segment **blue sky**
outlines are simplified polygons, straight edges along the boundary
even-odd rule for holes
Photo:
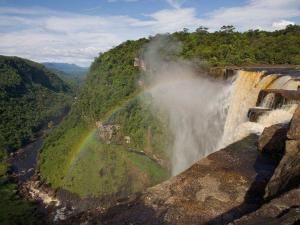
[[[283,28],[289,24],[300,23],[300,0],[294,0],[174,0],[48,0],[0,0],[0,54],[7,55],[15,55],[28,58],[40,62],[49,61],[75,63],[81,65],[89,65],[94,58],[101,52],[105,51],[119,44],[128,39],[136,39],[159,33],[179,31],[185,28],[193,30],[201,25],[209,27],[211,31],[217,30],[223,25],[233,25],[240,31],[252,29],[274,30]]]

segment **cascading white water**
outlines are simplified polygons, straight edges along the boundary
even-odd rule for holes
[[[260,105],[261,107],[266,108],[272,108],[273,104],[274,106],[275,97],[275,93],[268,93],[264,98]]]
[[[254,133],[260,135],[263,131],[265,127],[268,127],[275,124],[282,123],[288,123],[291,119],[295,111],[297,106],[296,104],[291,104],[293,105],[289,105],[282,107],[284,108],[277,109],[267,112],[261,116],[259,118],[257,122],[250,122],[248,121],[243,123],[238,126],[236,132],[233,137],[234,141],[240,140],[252,133]]]
[[[290,104],[279,109],[275,109],[260,116],[257,122],[249,122],[247,116],[249,108],[255,107],[259,93],[262,89],[279,89],[296,90],[299,84],[299,81],[295,81],[289,76],[280,76],[275,74],[267,75],[266,76],[261,72],[254,72],[240,71],[237,76],[236,80],[233,84],[234,88],[229,105],[229,109],[225,125],[222,144],[224,146],[241,139],[252,133],[261,134],[264,128],[277,123],[287,123],[291,118],[296,108],[296,104]],[[260,106],[266,108],[272,108],[275,96],[274,93],[269,93],[263,100]]]
[[[223,146],[225,146],[235,141],[236,141],[236,135],[238,127],[243,123],[248,121],[247,115],[249,108],[256,106],[256,103],[260,90],[267,88],[270,84],[276,80],[277,76],[264,76],[263,72],[257,72],[239,71],[236,78],[235,82],[233,84],[233,91],[230,99],[228,115],[226,119],[222,143]]]

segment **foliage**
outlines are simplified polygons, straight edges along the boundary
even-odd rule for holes
[[[0,125],[0,149],[13,150],[18,148],[25,144],[34,134],[39,129],[48,121],[52,118],[59,116],[71,102],[70,91],[70,87],[53,73],[40,64],[27,60],[15,57],[0,56],[0,114],[1,118]]]
[[[201,26],[194,33],[178,32],[170,35],[183,43],[183,47],[181,55],[185,58],[190,58],[208,62],[212,66],[237,65],[266,64],[300,64],[300,54],[299,56],[300,41],[299,37],[300,33],[300,25],[290,25],[285,29],[271,32],[256,30],[250,30],[246,32],[235,32],[235,28],[232,26],[223,26],[220,31],[217,31],[212,33],[206,32],[206,28]]]
[[[34,205],[31,203],[21,199],[16,193],[17,189],[16,185],[8,182],[6,174],[7,168],[6,158],[6,154],[4,151],[0,151],[0,200],[1,198],[0,205],[0,220],[2,225],[11,225],[15,224],[22,225],[29,225],[38,224],[37,220],[37,216],[35,210]]]

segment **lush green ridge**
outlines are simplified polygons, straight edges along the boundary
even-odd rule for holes
[[[179,32],[169,35],[160,35],[146,39],[142,39],[135,41],[127,41],[96,58],[92,65],[85,84],[80,93],[78,100],[72,108],[72,112],[68,117],[47,139],[40,158],[40,169],[42,177],[55,187],[61,187],[84,196],[101,196],[114,193],[125,194],[141,190],[166,178],[168,174],[167,163],[161,166],[154,158],[158,158],[167,161],[168,157],[167,151],[170,141],[170,137],[167,130],[167,126],[149,109],[151,102],[145,101],[146,96],[140,95],[142,91],[137,84],[140,78],[141,73],[138,68],[133,66],[134,58],[142,54],[145,46],[162,36],[170,41],[181,42],[182,50],[178,55],[174,56],[192,60],[200,65],[204,63],[209,66],[233,65],[270,64],[300,64],[300,55],[298,50],[300,46],[299,34],[300,26],[289,26],[286,30],[272,32],[258,31],[251,31],[242,33],[236,32],[230,26],[217,32],[209,33],[202,28],[193,33]],[[120,125],[120,130],[115,135],[110,144],[100,140],[96,132],[86,145],[81,145],[84,139],[92,130],[96,130],[97,125],[100,121],[104,124],[111,124]],[[131,140],[130,144],[124,144],[124,136],[129,136]],[[132,150],[143,150],[145,154],[141,156]],[[160,49],[163,56],[164,49]]]
[[[219,31],[213,33],[209,33],[204,29],[200,27],[196,32],[191,33],[183,32],[179,32],[172,35],[172,36],[183,43],[182,56],[185,58],[199,59],[208,63],[212,66],[235,65],[268,64],[300,64],[300,56],[299,52],[300,44],[300,25],[290,25],[285,29],[272,32],[253,30],[241,33],[242,32],[235,32],[232,26],[224,27]]]
[[[64,109],[70,105],[71,100],[70,93],[71,91],[68,85],[64,82],[56,75],[48,70],[40,64],[27,60],[16,57],[12,57],[0,56],[0,114],[1,118],[0,125],[0,149],[13,150],[19,148],[29,140],[40,127],[44,125],[49,119],[60,115]]]

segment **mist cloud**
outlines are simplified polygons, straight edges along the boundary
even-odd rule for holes
[[[174,55],[180,48],[180,44],[170,42],[163,37],[152,42],[148,47],[143,58],[144,58],[147,70],[146,75],[148,84],[151,88],[146,91],[152,95],[154,111],[161,111],[167,118],[167,124],[174,140],[170,148],[173,175],[180,173],[202,157],[218,149],[222,135],[228,106],[227,101],[229,99],[230,87],[227,83],[210,79],[203,74],[197,73],[192,62],[171,58],[168,55]]]

